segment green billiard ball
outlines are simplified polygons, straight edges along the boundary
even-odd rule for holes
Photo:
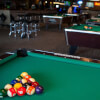
[[[22,76],[17,76],[16,80],[19,81],[22,79]]]
[[[7,96],[7,91],[4,89],[0,89],[0,98],[2,98],[6,96]]]

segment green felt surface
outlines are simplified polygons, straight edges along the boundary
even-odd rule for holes
[[[32,53],[28,53],[29,56],[25,57],[10,57],[9,60],[7,59],[4,61],[3,60],[1,61],[0,62],[4,62],[2,63],[0,65],[0,88],[3,88],[5,84],[9,83],[19,75],[22,73],[20,72],[27,72],[33,77],[44,87],[44,91],[41,95],[37,95],[35,94],[31,96],[26,95],[21,97],[17,96],[13,97],[14,98],[6,97],[5,96],[4,100],[52,100],[50,99],[57,100],[62,100],[60,99],[67,100],[100,100],[100,64],[93,63],[80,61],[71,59],[67,59],[59,57],[49,56],[40,54]]]
[[[96,32],[100,31],[100,26],[95,26],[83,24],[78,25],[80,26],[76,25],[75,25],[71,27],[68,28],[79,30],[83,30],[92,31],[96,31]],[[85,29],[84,26],[92,27],[92,29]]]

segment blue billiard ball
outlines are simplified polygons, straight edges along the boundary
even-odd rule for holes
[[[35,93],[37,94],[41,94],[43,92],[44,88],[43,87],[39,85],[39,87],[38,85],[35,89]]]
[[[12,80],[11,83],[11,85],[13,85],[19,82],[16,80]]]

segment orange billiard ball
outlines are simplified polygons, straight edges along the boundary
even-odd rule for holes
[[[89,27],[89,29],[92,29],[92,27]]]
[[[28,80],[32,77],[30,75],[26,75],[24,78],[24,79]]]

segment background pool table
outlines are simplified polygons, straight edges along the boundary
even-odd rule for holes
[[[48,29],[48,25],[51,24],[58,24],[59,26],[59,30],[61,30],[62,23],[67,23],[65,24],[73,22],[72,21],[72,16],[60,14],[54,14],[52,15],[43,15],[43,20],[46,25],[46,29]]]
[[[100,26],[100,19],[88,19],[87,21],[86,19],[86,24],[91,25],[96,25]]]
[[[66,41],[67,45],[74,46],[78,46],[87,47],[100,49],[100,26],[95,26],[83,24],[79,24],[81,25],[75,25],[71,27],[65,29],[65,33]],[[84,26],[92,27],[92,29],[85,29]],[[72,52],[73,55],[75,52]],[[72,51],[74,51],[73,49]]]
[[[77,60],[59,57],[54,56],[46,55],[35,53],[28,52],[28,56],[24,57],[17,57],[17,54],[12,55],[0,61],[0,88],[2,88],[6,85],[5,84],[9,83],[19,75],[23,72],[27,72],[33,77],[44,87],[44,91],[42,94],[38,95],[35,94],[31,96],[26,95],[21,97],[17,96],[13,97],[14,98],[6,97],[5,96],[4,100],[12,100],[10,99],[17,100],[49,100],[54,99],[59,100],[63,99],[64,100],[100,100],[100,64],[89,62],[85,62]]]

